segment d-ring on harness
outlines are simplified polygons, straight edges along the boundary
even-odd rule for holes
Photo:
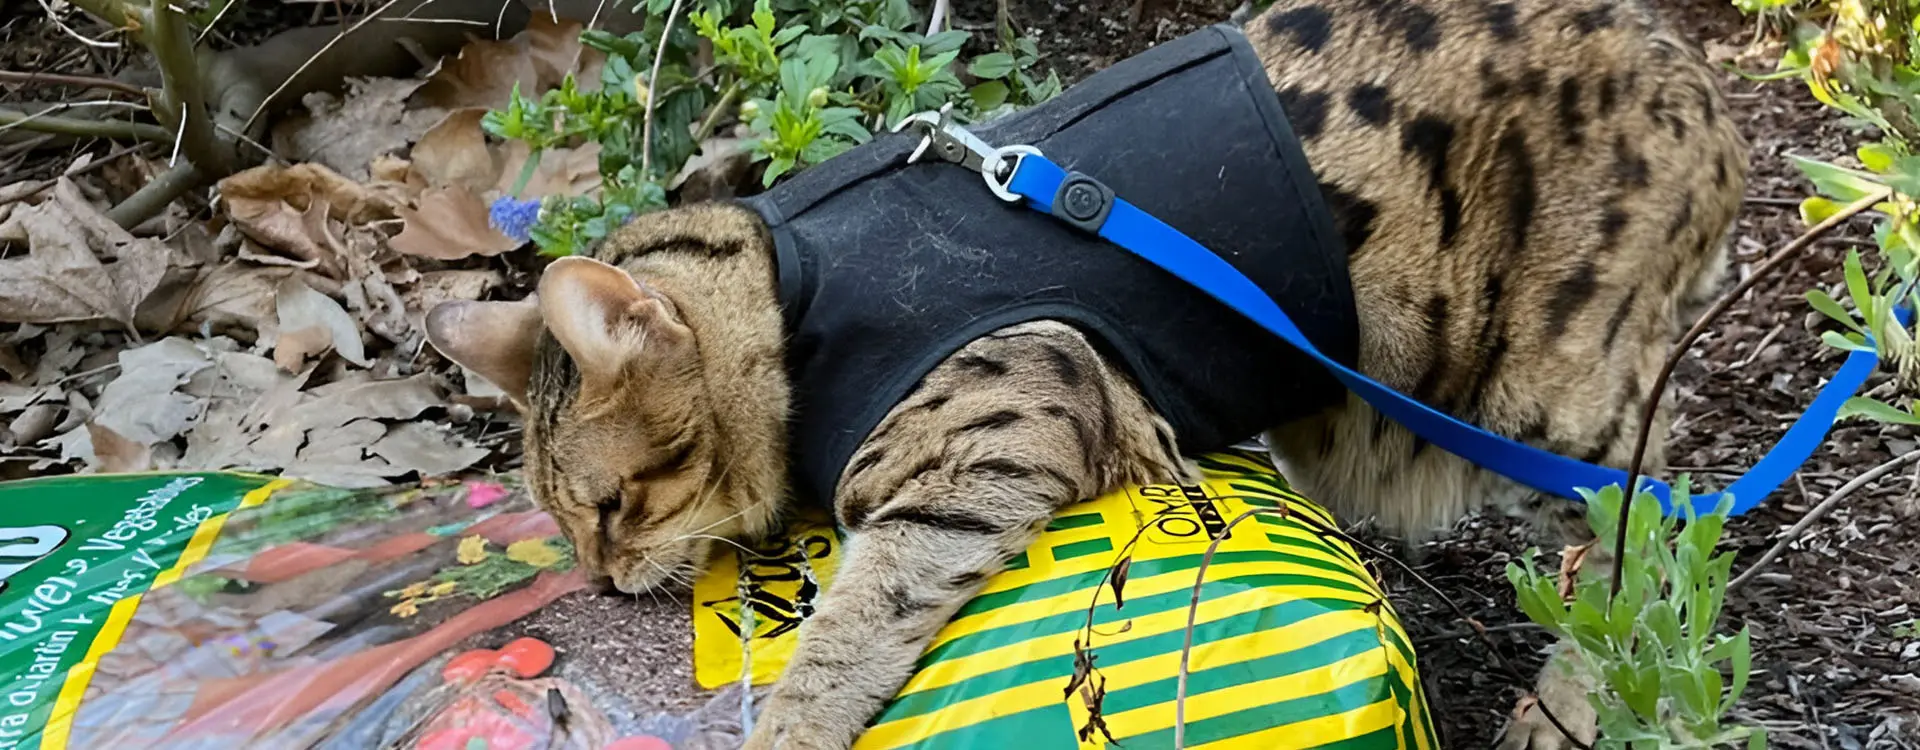
[[[1023,203],[1121,247],[1215,298],[1325,366],[1346,387],[1382,413],[1438,447],[1535,490],[1578,501],[1583,500],[1579,490],[1626,484],[1626,473],[1529,446],[1462,421],[1371,379],[1319,351],[1271,298],[1235,268],[1192,239],[1122,199],[1093,177],[1061,168],[1029,145],[992,147],[952,121],[949,107],[908,117],[895,130],[913,127],[924,135],[908,162],[918,162],[931,150],[945,160],[980,173],[989,189],[1004,201]],[[1713,512],[1725,494],[1733,497],[1730,514],[1739,515],[1756,506],[1800,467],[1823,442],[1843,403],[1858,391],[1879,364],[1876,351],[1854,350],[1787,433],[1751,470],[1721,492],[1694,495],[1688,502],[1696,514]],[[1643,476],[1641,487],[1657,497],[1667,515],[1678,513],[1667,483]],[[1910,323],[1912,311],[1904,306],[1895,312],[1903,325]]]

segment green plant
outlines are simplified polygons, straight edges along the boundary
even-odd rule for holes
[[[1765,748],[1766,736],[1762,729],[1727,724],[1726,714],[1745,690],[1751,666],[1751,636],[1744,627],[1734,636],[1716,634],[1734,554],[1714,552],[1732,499],[1725,497],[1713,514],[1694,517],[1689,507],[1684,527],[1673,517],[1663,517],[1658,500],[1642,491],[1630,508],[1623,551],[1612,549],[1624,492],[1617,485],[1584,494],[1591,528],[1621,567],[1621,590],[1610,597],[1606,576],[1585,576],[1572,585],[1573,597],[1564,600],[1554,578],[1535,567],[1536,550],[1530,549],[1506,570],[1524,614],[1570,644],[1580,658],[1570,661],[1601,689],[1588,697],[1598,713],[1601,738],[1595,748],[1650,750],[1717,747],[1744,741],[1747,748]],[[1687,497],[1688,483],[1684,478],[1673,488],[1675,497]]]
[[[1810,306],[1840,326],[1821,335],[1826,344],[1841,350],[1873,350],[1896,376],[1893,395],[1884,400],[1865,396],[1852,398],[1841,412],[1842,417],[1863,416],[1884,422],[1920,425],[1920,354],[1911,323],[1901,323],[1895,308],[1920,309],[1920,154],[1920,70],[1913,64],[1920,55],[1920,39],[1913,10],[1908,0],[1817,0],[1792,4],[1775,0],[1735,0],[1744,11],[1788,9],[1798,15],[1788,32],[1786,50],[1771,77],[1800,77],[1818,100],[1845,115],[1864,141],[1854,152],[1859,168],[1806,158],[1792,158],[1817,192],[1800,203],[1801,218],[1811,227],[1842,211],[1842,205],[1870,199],[1876,216],[1874,258],[1851,252],[1844,262],[1845,303],[1818,289],[1806,293]]]
[[[718,0],[700,0],[683,23],[670,23],[671,0],[642,0],[649,19],[643,30],[622,37],[594,30],[583,33],[583,44],[607,54],[598,82],[590,86],[569,78],[556,88],[530,97],[516,90],[507,109],[487,113],[482,126],[495,137],[526,141],[535,155],[524,174],[530,175],[541,151],[592,141],[600,144],[601,190],[590,196],[529,201],[507,196],[494,204],[491,219],[504,233],[533,240],[545,255],[578,254],[635,215],[667,206],[677,177],[697,152],[714,144],[723,125],[745,124],[752,163],[763,163],[761,187],[859,145],[913,113],[952,103],[963,121],[976,121],[1048,99],[1062,90],[1057,75],[1040,75],[1041,56],[1033,43],[1002,26],[990,51],[960,63],[968,32],[951,30],[928,34],[912,30],[922,22],[906,0]]]

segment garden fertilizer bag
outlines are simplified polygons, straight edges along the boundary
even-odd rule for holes
[[[1203,481],[1198,487],[1154,486],[1130,488],[1063,509],[1036,543],[960,610],[921,658],[918,670],[854,748],[1013,748],[1047,750],[1106,745],[1153,749],[1172,747],[1177,675],[1192,592],[1205,550],[1235,519],[1253,508],[1285,511],[1248,517],[1227,533],[1207,569],[1196,615],[1186,705],[1186,744],[1198,748],[1437,748],[1409,641],[1381,589],[1348,545],[1316,528],[1338,528],[1327,513],[1292,491],[1263,454],[1233,451],[1202,457]],[[744,670],[754,684],[772,683],[797,644],[798,629],[834,572],[840,539],[829,522],[816,516],[752,555],[726,555],[695,584],[695,675],[706,688],[740,680]]]
[[[592,594],[557,526],[508,478],[424,482],[417,486],[349,490],[243,473],[203,472],[53,477],[0,484],[0,749],[191,748],[722,750],[737,748],[764,687],[779,675],[820,592],[831,584],[843,540],[821,516],[795,524],[751,555],[723,554],[692,592],[612,598]],[[1292,494],[1261,457],[1223,454],[1208,458],[1203,488],[1137,488],[1065,510],[1041,540],[958,615],[860,747],[1076,747],[1094,698],[1107,730],[1128,747],[1169,747],[1174,678],[1189,594],[1207,538],[1250,507],[1288,508],[1291,517],[1251,517],[1232,530],[1209,569],[1194,638],[1187,739],[1193,747],[1434,747],[1407,642],[1377,586],[1344,545],[1313,533],[1325,514]],[[1077,639],[1094,667],[1068,699],[1061,696],[1075,672]],[[1108,570],[1128,558],[1118,610]]]

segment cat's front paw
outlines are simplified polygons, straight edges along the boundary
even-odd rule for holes
[[[1591,747],[1597,738],[1597,714],[1587,697],[1591,686],[1572,669],[1572,655],[1564,648],[1549,661],[1541,674],[1537,686],[1537,695],[1503,731],[1498,750],[1573,750],[1578,747],[1542,710],[1542,703],[1567,731],[1585,745]]]
[[[845,750],[851,745],[860,722],[853,723],[854,730],[848,731],[846,722],[834,720],[830,712],[820,712],[819,707],[783,700],[776,694],[756,719],[752,731],[741,750]]]

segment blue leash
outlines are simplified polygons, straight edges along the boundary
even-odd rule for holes
[[[1085,175],[1067,172],[1030,146],[992,147],[954,123],[948,108],[907,117],[894,130],[916,127],[926,135],[907,160],[915,163],[930,152],[982,175],[988,188],[1004,201],[1019,202],[1118,245],[1222,302],[1326,367],[1345,386],[1384,415],[1440,448],[1532,489],[1577,501],[1585,500],[1578,490],[1626,485],[1628,473],[1539,449],[1471,425],[1369,378],[1321,352],[1262,289],[1198,242],[1113,194],[1110,188]],[[1820,447],[1844,404],[1878,367],[1878,355],[1872,350],[1855,350],[1782,439],[1748,472],[1721,492],[1694,495],[1688,500],[1694,515],[1714,512],[1725,494],[1733,497],[1729,515],[1740,515],[1756,506],[1782,484]],[[1664,514],[1676,514],[1671,487],[1658,479],[1642,477],[1640,486],[1658,499]],[[1909,324],[1912,311],[1904,307],[1895,310],[1900,323]]]
[[[1071,174],[1032,150],[1022,150],[1005,184],[1005,191],[1024,199],[1029,207],[1075,224],[1139,256],[1219,300],[1325,366],[1342,383],[1381,413],[1441,448],[1535,490],[1579,501],[1579,490],[1626,484],[1628,473],[1542,450],[1471,425],[1385,386],[1344,365],[1317,349],[1268,295],[1236,269],[1197,242],[1122,199],[1092,179]],[[1843,403],[1860,389],[1879,364],[1876,352],[1855,350],[1787,433],[1751,470],[1721,492],[1693,495],[1690,501],[1696,514],[1713,513],[1725,493],[1734,496],[1730,516],[1751,510],[1792,475],[1824,441]],[[1659,499],[1664,513],[1675,514],[1669,485],[1656,479],[1642,477],[1642,487]],[[1911,319],[1911,311],[1904,308],[1897,311],[1903,325]],[[1056,196],[1063,195],[1075,206],[1055,206]]]

